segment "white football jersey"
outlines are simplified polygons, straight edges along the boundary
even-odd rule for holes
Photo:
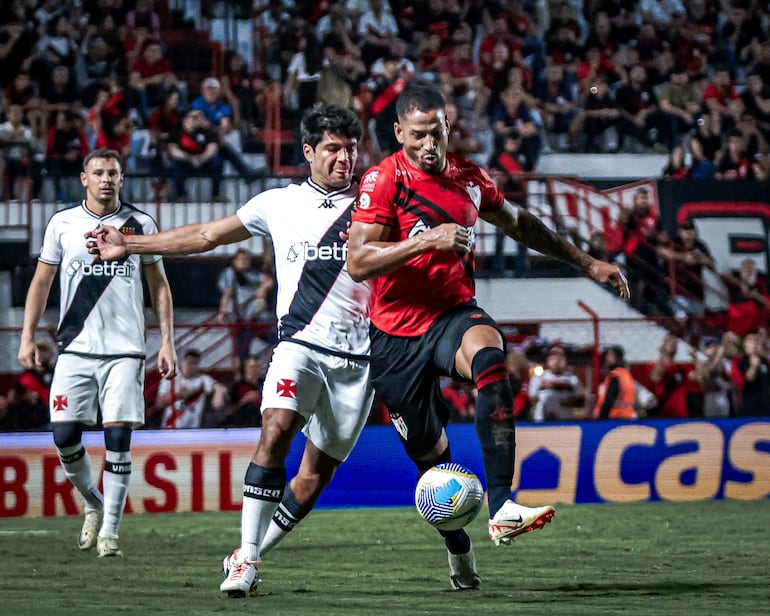
[[[116,211],[101,218],[86,208],[84,201],[79,204],[57,212],[49,220],[45,232],[39,260],[45,263],[59,266],[60,300],[60,313],[57,337],[59,352],[69,352],[90,356],[111,357],[122,356],[145,357],[145,324],[141,264],[157,262],[161,258],[156,255],[132,255],[115,261],[99,262],[88,252],[84,235],[101,224],[115,226],[125,235],[157,233],[157,225],[150,216],[127,203],[120,203]]]
[[[327,192],[309,179],[301,183],[266,191],[255,196],[237,210],[237,214],[248,231],[254,236],[269,236],[273,242],[278,289],[276,307],[281,341],[289,339],[338,354],[362,356],[369,354],[368,320],[369,284],[355,282],[348,273],[346,267],[347,243],[340,238],[340,232],[346,232],[351,218],[352,205],[358,193],[356,184],[339,191]]]

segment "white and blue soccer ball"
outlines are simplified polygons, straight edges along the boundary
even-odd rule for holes
[[[439,530],[449,531],[461,529],[474,520],[482,508],[484,491],[481,482],[474,472],[456,462],[440,463],[426,471],[419,479],[415,493],[415,502],[417,510],[424,519]]]

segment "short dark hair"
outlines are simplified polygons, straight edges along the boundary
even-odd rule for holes
[[[185,352],[183,356],[184,358],[191,357],[200,358],[202,355],[201,351],[196,348],[190,348]]]
[[[314,148],[318,145],[323,138],[325,133],[333,134],[342,137],[360,140],[364,131],[356,114],[350,109],[332,105],[327,106],[317,105],[308,109],[303,115],[300,126],[302,145],[307,144]]]
[[[88,164],[91,160],[96,158],[113,159],[117,161],[122,167],[120,154],[115,150],[107,148],[102,148],[94,150],[85,156],[82,167],[84,172],[86,169]]]
[[[410,83],[399,96],[396,103],[396,111],[398,118],[404,117],[409,113],[416,110],[417,111],[425,112],[439,109],[444,110],[446,106],[446,101],[440,89],[433,84],[419,81]]]

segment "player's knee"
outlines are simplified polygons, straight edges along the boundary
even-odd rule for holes
[[[507,369],[505,363],[505,353],[502,349],[495,347],[486,347],[479,350],[475,355],[472,361],[472,371],[473,379],[479,389],[480,389],[491,383],[508,379]]]
[[[76,422],[54,422],[52,428],[54,443],[59,450],[78,445],[81,441],[83,430],[83,425]]]
[[[130,451],[131,435],[131,427],[127,425],[112,425],[104,428],[104,436],[105,448],[109,451],[122,452],[126,452]]]

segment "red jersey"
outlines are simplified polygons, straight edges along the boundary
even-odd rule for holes
[[[382,224],[390,229],[388,241],[397,242],[444,223],[458,223],[472,231],[480,212],[500,210],[505,198],[488,174],[477,165],[462,157],[448,153],[446,169],[438,175],[425,172],[412,164],[401,149],[367,171],[361,179],[359,199],[352,216],[354,222]],[[393,272],[371,280],[371,320],[375,326],[386,333],[402,336],[418,336],[424,333],[436,319],[448,309],[472,299],[474,295],[474,252],[466,254],[444,251],[431,251],[414,257]]]

